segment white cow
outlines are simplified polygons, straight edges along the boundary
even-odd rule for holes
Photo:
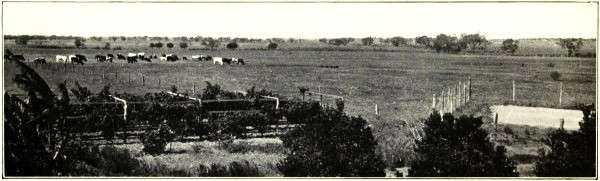
[[[161,62],[162,61],[166,61],[167,59],[167,57],[160,57]]]
[[[200,55],[192,55],[191,58],[193,60],[200,60]]]
[[[128,55],[126,56],[131,57],[137,57],[137,54],[135,53],[128,53]]]
[[[68,59],[67,58],[69,57],[62,55],[56,55],[56,62],[59,63],[66,63]]]
[[[232,58],[232,64],[238,64],[238,58]]]
[[[141,53],[137,53],[137,56],[143,56],[141,57],[145,56],[145,53],[144,52],[139,52]]]
[[[218,64],[223,65],[223,62],[222,57],[213,57],[213,64]]]

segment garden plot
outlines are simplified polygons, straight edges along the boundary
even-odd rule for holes
[[[575,130],[579,129],[579,122],[583,119],[583,114],[580,110],[576,110],[556,109],[552,108],[530,107],[515,106],[510,105],[506,106],[491,106],[490,110],[491,109],[494,114],[492,115],[498,114],[498,123],[510,124],[525,125],[541,127],[545,127],[560,128],[560,119],[564,117],[564,129],[569,130]]]

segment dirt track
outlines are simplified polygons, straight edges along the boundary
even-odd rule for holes
[[[512,106],[508,106],[491,106],[490,110],[491,109],[494,114],[498,112],[498,123],[503,123],[534,126],[558,128],[560,125],[560,118],[564,118],[565,122],[563,127],[568,130],[575,130],[579,129],[579,123],[583,117],[583,113],[578,110],[555,109],[551,108],[531,107]]]

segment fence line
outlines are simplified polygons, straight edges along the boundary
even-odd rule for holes
[[[460,82],[460,81],[456,84],[448,86],[442,89],[440,94],[432,94],[432,104],[431,108],[434,110],[438,110],[441,114],[446,113],[451,113],[456,110],[470,101],[472,92],[471,87],[471,78],[469,78],[468,82]]]

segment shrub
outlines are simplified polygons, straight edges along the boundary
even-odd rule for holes
[[[561,74],[555,71],[554,71],[550,73],[550,78],[551,76],[552,80],[557,81],[560,79],[561,75]]]
[[[503,132],[509,135],[513,135],[514,133],[513,129],[508,126],[507,126],[503,128]]]
[[[279,46],[277,45],[279,44],[275,43],[271,42],[273,43],[269,43],[267,47],[268,49],[273,50],[277,48]]]
[[[457,118],[447,112],[442,118],[437,112],[433,112],[425,122],[424,131],[425,135],[422,141],[417,142],[415,152],[419,154],[419,159],[413,162],[409,171],[409,176],[420,177],[501,177],[518,176],[515,165],[505,155],[506,149],[502,146],[494,147],[494,144],[488,140],[488,133],[480,127],[484,124],[480,117],[464,116]]]
[[[281,138],[285,147],[289,150],[287,157],[282,161],[278,165],[279,170],[286,176],[298,177],[302,176],[319,177],[377,177],[384,176],[384,164],[380,155],[375,154],[375,149],[377,144],[372,134],[371,129],[363,118],[359,117],[351,117],[335,109],[328,109],[324,110],[318,109],[314,112],[307,114],[301,116],[305,118],[305,125],[291,131]]]
[[[549,151],[542,149],[539,150],[540,159],[535,166],[535,172],[537,176],[544,177],[592,177],[596,176],[596,129],[596,115],[594,105],[581,107],[584,116],[582,121],[579,123],[580,127],[576,132],[569,133],[562,129],[557,130],[550,134],[549,138],[546,142],[550,149]]]
[[[554,67],[556,65],[552,63],[548,63],[547,66],[548,67]]]
[[[239,47],[238,43],[234,42],[230,42],[232,43],[228,43],[226,46],[227,48],[233,50]]]
[[[143,150],[142,151],[149,154],[153,155],[157,155],[164,152],[166,144],[172,139],[173,139],[173,135],[172,131],[169,126],[164,123],[162,124],[161,124],[157,130],[154,130],[148,131],[143,135],[141,136],[141,140],[144,146]]]
[[[179,44],[180,48],[181,48],[185,49],[189,47],[188,46],[187,42],[182,42]]]

